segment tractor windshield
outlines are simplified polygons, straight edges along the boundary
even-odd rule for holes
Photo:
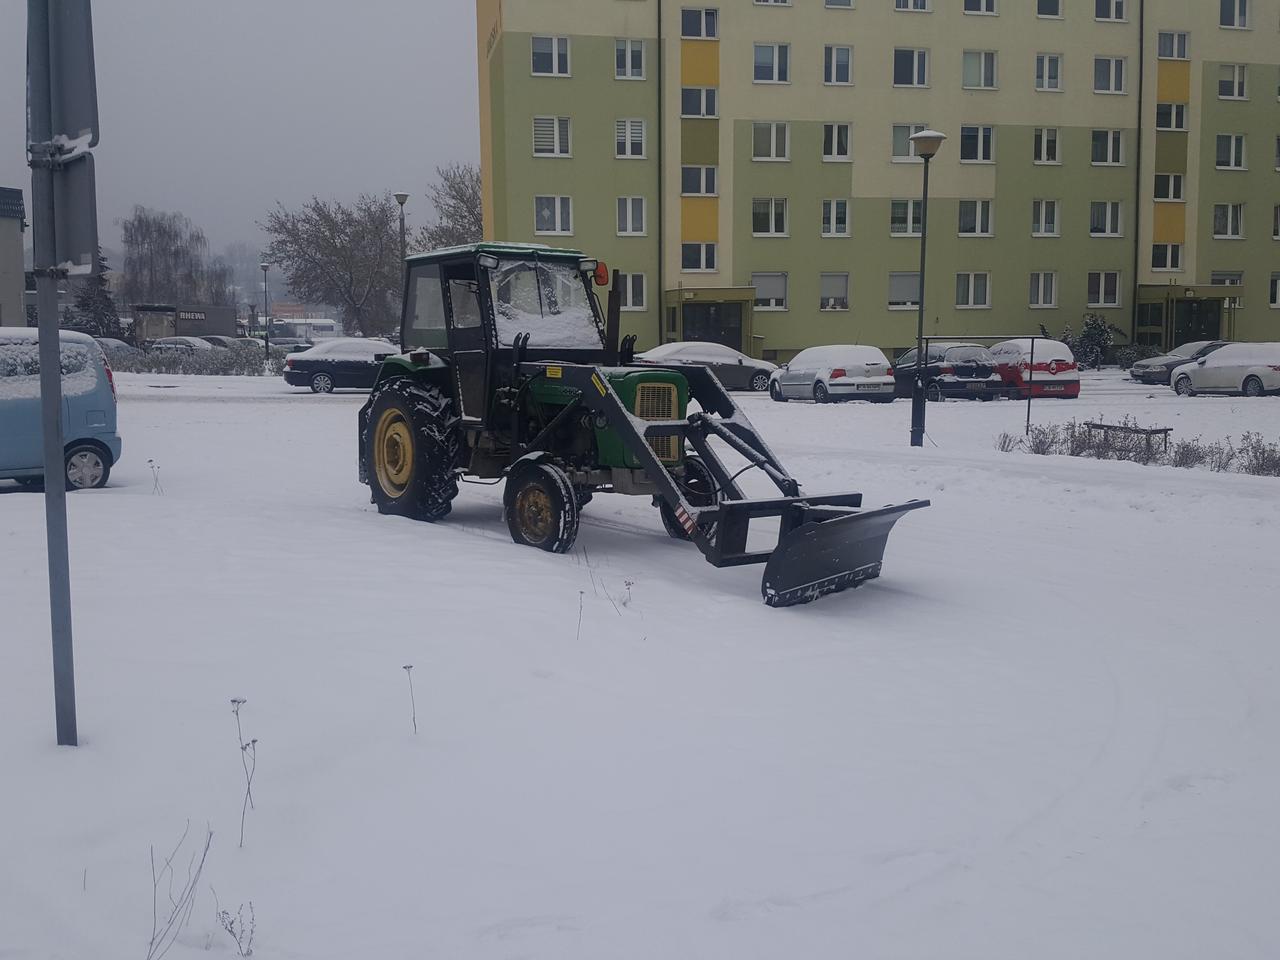
[[[562,348],[599,350],[603,343],[600,329],[584,278],[576,263],[535,260],[502,260],[497,267],[488,271],[498,341],[501,346],[510,346],[519,333],[530,333],[530,346],[534,348]]]

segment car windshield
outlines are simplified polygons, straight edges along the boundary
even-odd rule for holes
[[[524,260],[502,260],[497,267],[488,271],[498,342],[509,347],[519,333],[530,333],[530,346],[598,350],[604,345],[583,277],[576,263]]]
[[[1208,344],[1207,340],[1195,342],[1186,343],[1176,347],[1169,351],[1169,356],[1189,358],[1193,356]]]

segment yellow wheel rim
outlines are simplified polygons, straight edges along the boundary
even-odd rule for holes
[[[550,497],[546,491],[536,486],[528,486],[519,492],[515,501],[515,513],[521,530],[530,543],[539,544],[546,542],[554,533],[555,512]]]
[[[393,408],[385,411],[378,420],[374,436],[374,451],[375,471],[381,489],[391,498],[400,498],[407,489],[413,472],[414,452],[412,429],[404,416],[399,410]]]

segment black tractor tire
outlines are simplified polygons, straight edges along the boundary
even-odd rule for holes
[[[105,486],[109,479],[111,467],[111,458],[105,449],[94,443],[74,443],[66,449],[64,473],[67,490],[97,489]]]
[[[1186,397],[1195,396],[1195,391],[1190,376],[1184,374],[1178,377],[1173,386],[1174,390],[1177,395]]]
[[[531,463],[515,469],[507,480],[504,495],[504,515],[514,543],[538,548],[553,553],[567,553],[572,547],[579,532],[579,504],[573,485],[561,469],[550,463]]]
[[[1242,392],[1245,397],[1255,398],[1264,396],[1266,392],[1261,379],[1255,376],[1251,376],[1246,378],[1242,385]]]
[[[776,381],[771,381],[769,388],[770,398],[776,402],[786,403],[788,399],[783,393],[779,383]]]
[[[750,389],[755,392],[763,392],[769,389],[770,379],[770,374],[763,371],[759,371],[752,375],[750,383]]]
[[[332,375],[326,372],[318,372],[311,377],[310,387],[313,393],[321,394],[326,393],[332,393],[335,387]]]
[[[699,457],[691,455],[684,458],[685,472],[683,478],[677,481],[685,498],[693,506],[712,506],[719,502],[720,494],[713,476],[703,460]],[[660,513],[664,528],[671,537],[678,540],[689,541],[693,538],[679,521],[674,511],[665,500],[659,499]]]
[[[460,434],[451,399],[435,386],[401,377],[380,383],[371,397],[363,433],[367,476],[374,502],[380,513],[433,522],[447,517],[459,489],[455,469],[459,458]]]
[[[813,392],[814,403],[821,404],[831,403],[831,398],[828,389],[820,380],[814,383]]]

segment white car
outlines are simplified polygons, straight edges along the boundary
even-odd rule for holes
[[[793,399],[811,400],[818,403],[852,400],[890,402],[894,399],[895,381],[890,363],[880,349],[870,346],[848,345],[831,345],[806,348],[772,374],[769,386],[770,396],[778,403]]]
[[[1230,343],[1196,360],[1177,367],[1172,371],[1171,382],[1176,393],[1182,396],[1192,396],[1198,393],[1234,394],[1255,397],[1280,390],[1280,343]]]

